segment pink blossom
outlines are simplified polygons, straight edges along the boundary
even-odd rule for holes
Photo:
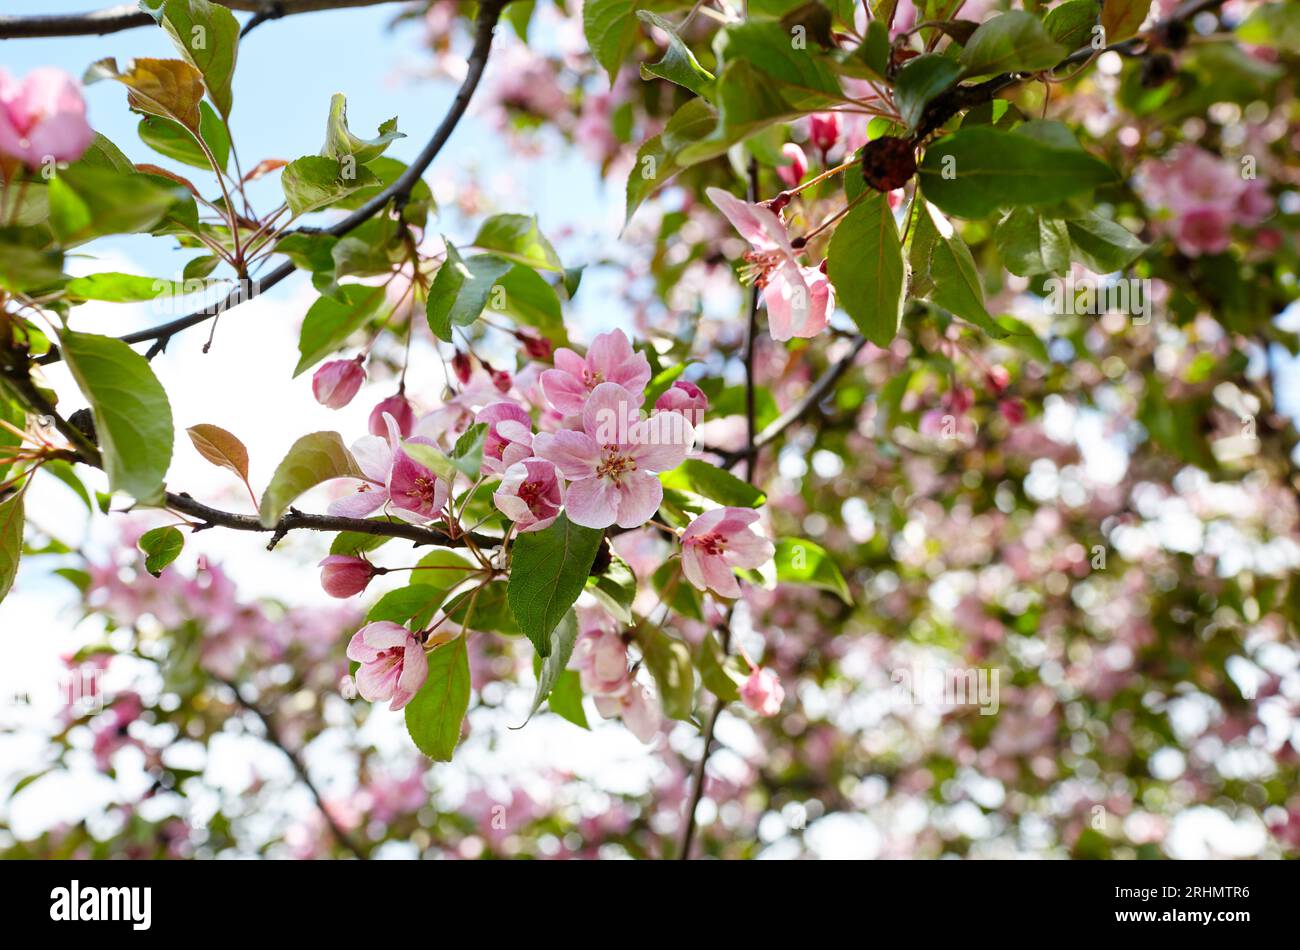
[[[624,639],[608,614],[598,608],[579,608],[581,634],[575,645],[568,668],[579,671],[583,691],[594,696],[619,696],[633,685],[629,676],[628,650]]]
[[[512,521],[520,532],[536,531],[548,527],[556,518],[563,503],[562,483],[555,465],[542,458],[528,458],[513,464],[506,470],[499,486],[492,496],[496,507]]]
[[[532,440],[531,419],[527,411],[515,403],[507,401],[498,401],[487,406],[476,415],[475,422],[487,424],[483,454],[483,470],[495,474],[500,474],[516,463],[530,457]]]
[[[355,492],[334,501],[328,506],[327,513],[348,517],[365,517],[388,502],[393,514],[409,522],[418,523],[434,519],[442,510],[448,498],[449,487],[429,469],[414,460],[402,447],[403,443],[396,421],[391,414],[384,414],[388,431],[388,440],[368,435],[353,444],[352,453],[363,475],[362,479],[354,482]],[[407,440],[407,444],[433,445],[433,440],[420,436]]]
[[[33,69],[22,81],[17,81],[4,69],[0,67],[0,153],[20,161],[34,170],[50,159],[71,162],[81,157],[93,139],[94,133],[86,120],[85,102],[76,81],[64,71],[48,67]]]
[[[1220,207],[1204,206],[1189,211],[1176,221],[1175,240],[1179,250],[1188,256],[1195,257],[1205,254],[1217,254],[1227,250],[1230,242],[1230,229],[1232,221],[1230,212]]]
[[[355,678],[357,688],[362,697],[371,702],[391,701],[390,709],[399,710],[408,704],[424,683],[428,674],[428,664],[423,645],[409,630],[394,623],[383,621],[368,624],[357,631],[349,643],[346,653],[348,658],[361,664]]]
[[[785,695],[778,675],[770,669],[755,667],[740,689],[740,696],[746,706],[761,716],[770,717],[778,714]]]
[[[701,424],[709,406],[709,400],[701,388],[696,384],[679,379],[657,399],[655,405],[656,410],[681,412],[695,425]]]
[[[727,507],[708,511],[693,520],[682,535],[682,567],[687,580],[699,590],[712,590],[720,596],[732,598],[739,597],[741,592],[732,568],[757,568],[772,558],[775,550],[773,543],[748,527],[759,520],[759,514],[751,509]]]
[[[363,592],[376,573],[374,567],[367,561],[360,557],[341,555],[330,555],[321,561],[321,584],[326,593],[335,598],[347,598]]]
[[[637,421],[639,398],[616,382],[605,382],[595,387],[582,410],[583,431],[566,430],[534,436],[534,448],[538,456],[553,462],[569,482],[565,502],[570,520],[585,527],[604,528],[616,523],[622,528],[635,528],[652,518],[662,499],[662,487],[655,473],[675,469],[683,460],[695,437],[692,425],[678,412],[657,412],[648,419]]]
[[[644,354],[636,353],[623,330],[613,330],[597,336],[589,348],[585,358],[565,347],[555,351],[555,368],[541,373],[541,386],[547,398],[558,412],[568,415],[581,412],[589,394],[602,383],[617,383],[632,395],[640,397],[651,376],[650,366]]]
[[[514,336],[523,346],[526,353],[530,359],[539,360],[551,360],[553,352],[553,343],[549,339],[521,331],[516,331]]]
[[[388,493],[393,513],[404,520],[417,523],[434,519],[440,514],[446,503],[449,495],[448,486],[427,467],[415,461],[405,450],[399,448],[394,451],[393,462],[387,485]],[[410,443],[431,444],[425,440],[413,439]]]
[[[784,341],[794,337],[812,337],[825,328],[833,307],[833,294],[829,282],[817,268],[801,267],[784,225],[779,216],[764,205],[747,203],[718,188],[709,188],[706,194],[754,249],[745,255],[748,265],[745,271],[763,291],[763,299],[769,314],[769,328],[774,340]]]
[[[363,357],[359,356],[351,360],[335,360],[325,363],[315,372],[312,383],[313,393],[318,402],[332,409],[340,409],[348,405],[358,392],[366,377],[365,371],[362,365]]]
[[[595,696],[595,704],[600,715],[606,719],[620,717],[629,730],[643,743],[650,743],[659,731],[662,720],[662,715],[657,703],[646,686],[638,682],[633,682],[621,693],[615,696]]]
[[[392,465],[393,443],[388,439],[371,435],[357,440],[351,447],[351,452],[363,475],[362,479],[353,481],[350,493],[331,502],[327,508],[328,514],[345,517],[358,518],[366,517],[382,506],[388,499],[387,482]],[[396,430],[395,419],[392,430]]]
[[[383,417],[386,412],[392,416],[402,437],[410,436],[415,423],[414,412],[408,400],[400,392],[384,399],[376,405],[369,416],[368,425],[371,435],[381,437],[387,436],[387,427]]]
[[[807,173],[808,163],[807,157],[803,149],[797,143],[786,143],[782,148],[782,156],[789,163],[776,166],[776,171],[778,176],[789,188],[793,188],[800,184]]]
[[[836,144],[839,138],[841,130],[841,118],[837,112],[814,113],[809,118],[809,136],[813,145],[824,153],[830,151]]]

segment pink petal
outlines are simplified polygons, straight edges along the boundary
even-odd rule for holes
[[[758,250],[781,250],[793,257],[794,253],[785,228],[778,216],[766,208],[744,202],[722,189],[713,187],[705,190],[708,197],[728,219],[740,234]]]
[[[642,526],[654,516],[662,500],[663,490],[660,481],[653,475],[638,470],[624,475],[618,486],[618,494],[617,523],[624,528],[636,528]],[[573,490],[580,482],[570,487],[569,504],[572,505]]]
[[[581,479],[594,477],[601,458],[600,446],[592,438],[584,433],[565,430],[554,434],[542,433],[534,437],[533,449],[537,456],[553,463],[567,479]]]
[[[636,460],[638,468],[653,472],[669,471],[681,464],[695,438],[694,428],[682,413],[674,411],[656,412],[648,419],[641,421],[630,429],[628,440],[631,446],[631,455]]]
[[[572,482],[569,486],[566,497],[566,509],[569,519],[576,524],[592,528],[605,528],[616,522],[620,508],[619,493],[608,479],[591,477]]]

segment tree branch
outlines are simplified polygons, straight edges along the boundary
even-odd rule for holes
[[[0,39],[42,38],[103,35],[155,24],[154,18],[133,2],[79,14],[0,15]],[[254,13],[257,21],[296,14],[377,5],[395,0],[280,0],[273,4],[263,0],[213,0],[217,3],[234,11]],[[280,11],[271,15],[267,11],[274,5]]]
[[[465,112],[482,76],[490,51],[494,30],[507,0],[484,0],[479,6],[473,49],[468,60],[467,73],[443,119],[424,148],[403,174],[373,198],[343,219],[324,229],[300,229],[307,233],[323,233],[340,237],[350,232],[394,201],[398,207],[404,205],[415,185],[447,142]],[[155,327],[125,335],[121,339],[129,344],[148,341],[154,342],[146,355],[151,357],[164,349],[174,335],[199,324],[260,295],[278,284],[295,272],[297,268],[290,262],[284,262],[260,279],[242,281],[238,287],[220,301],[186,316]],[[60,361],[61,355],[55,346],[37,361],[43,365]]]

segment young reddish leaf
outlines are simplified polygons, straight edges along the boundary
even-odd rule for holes
[[[200,455],[213,464],[230,470],[247,483],[249,459],[248,452],[241,440],[223,428],[210,424],[198,424],[186,430]]]

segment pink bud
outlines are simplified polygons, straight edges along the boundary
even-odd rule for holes
[[[785,696],[783,688],[776,673],[769,669],[755,667],[740,690],[741,699],[747,707],[762,716],[769,717],[777,715]]]
[[[1014,425],[1018,425],[1024,421],[1026,415],[1024,405],[1020,400],[1014,399],[1004,399],[999,401],[998,406],[999,410],[1008,423]]]
[[[974,394],[969,388],[962,386],[954,386],[945,397],[945,404],[949,410],[958,415],[966,412],[974,405]]]
[[[472,366],[469,355],[463,351],[457,350],[454,354],[452,360],[452,367],[457,377],[462,385],[468,384],[472,374]]]
[[[553,345],[549,339],[528,334],[521,331],[516,331],[515,336],[523,345],[526,353],[531,358],[537,360],[551,360]]]
[[[782,149],[782,155],[788,160],[789,164],[777,166],[776,170],[778,175],[787,186],[792,188],[798,185],[803,179],[807,171],[808,163],[806,156],[802,148],[794,143],[786,143]]]
[[[688,381],[678,380],[656,400],[655,409],[661,411],[679,411],[694,425],[700,425],[709,407],[708,398],[700,387]]]
[[[1010,375],[1006,368],[1000,365],[995,365],[988,371],[987,378],[988,385],[996,393],[1001,393],[1006,389],[1010,382]]]
[[[812,144],[823,152],[828,152],[836,145],[841,133],[841,116],[836,112],[814,113],[809,118],[809,133]]]
[[[512,388],[513,382],[511,374],[503,370],[494,369],[487,366],[490,376],[495,387],[502,393],[507,393]]]
[[[351,360],[333,360],[322,365],[313,376],[313,394],[319,403],[333,409],[339,409],[349,404],[360,388],[366,377],[362,364],[364,357],[359,356]]]
[[[414,412],[410,404],[402,394],[398,393],[386,398],[376,405],[369,416],[368,426],[371,434],[386,439],[389,433],[384,418],[385,412],[392,415],[403,438],[408,437],[413,429],[415,420]]]
[[[342,598],[350,597],[363,592],[377,572],[369,562],[359,557],[340,555],[330,555],[320,562],[322,587],[331,597]]]

